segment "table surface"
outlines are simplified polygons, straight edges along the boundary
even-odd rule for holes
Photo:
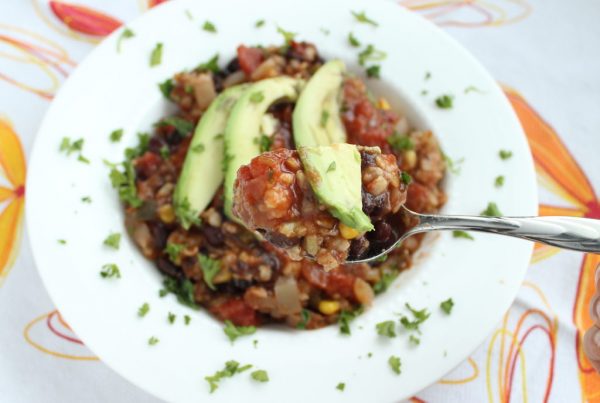
[[[3,0],[0,6],[0,352],[0,400],[10,402],[62,402],[67,401],[156,402],[154,398],[120,378],[95,357],[68,327],[52,304],[36,272],[23,228],[26,163],[40,121],[62,82],[105,35],[163,0],[81,0],[60,3],[48,0]],[[600,188],[600,162],[597,155],[600,145],[600,2],[587,0],[560,1],[556,0],[406,0],[397,2],[434,21],[469,49],[498,80],[516,111],[529,139],[539,178],[540,215],[564,215],[600,218],[600,197],[594,188]],[[582,254],[536,245],[527,277],[516,300],[492,334],[471,357],[437,383],[415,396],[413,401],[580,401],[600,402],[600,376],[592,370],[580,347],[583,331],[591,326],[587,305],[594,290],[594,269],[600,262],[600,256]]]

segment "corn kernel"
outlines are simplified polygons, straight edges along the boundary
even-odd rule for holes
[[[380,109],[385,110],[390,110],[391,108],[390,104],[388,102],[385,98],[380,98],[378,102],[378,105]]]
[[[318,308],[321,313],[325,315],[332,315],[337,313],[340,309],[340,305],[338,301],[323,300],[319,302]]]
[[[165,223],[173,223],[175,220],[175,215],[172,207],[170,204],[166,204],[158,208],[157,212],[160,219]]]
[[[413,150],[408,150],[404,152],[403,151],[402,157],[403,155],[403,165],[405,165],[407,169],[411,169],[415,167],[417,162],[417,155],[415,151]]]
[[[348,226],[343,223],[340,223],[339,226],[340,232],[343,238],[348,239],[353,239],[359,236],[360,234],[357,230]]]

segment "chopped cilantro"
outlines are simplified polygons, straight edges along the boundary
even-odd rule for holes
[[[364,66],[367,61],[379,61],[384,60],[387,56],[386,52],[377,49],[370,43],[365,49],[358,54],[358,58],[360,66]]]
[[[165,144],[166,145],[161,146],[161,147],[159,150],[160,155],[162,159],[166,160],[170,157],[170,153],[169,146]]]
[[[297,329],[306,329],[306,327],[310,320],[310,311],[306,309],[302,309],[300,313],[300,314],[301,319],[296,326]]]
[[[225,327],[223,330],[224,332],[232,343],[238,338],[244,336],[253,335],[256,331],[256,326],[238,326],[234,325],[231,321],[227,320],[225,322]]]
[[[108,235],[106,239],[104,240],[103,244],[114,249],[118,250],[120,245],[121,235],[120,233],[116,232]]]
[[[396,132],[387,138],[388,143],[395,151],[399,151],[412,150],[415,146],[413,141],[410,137],[406,135],[402,135]]]
[[[209,383],[210,389],[210,393],[213,393],[218,387],[220,381],[224,378],[228,378],[232,377],[236,374],[241,373],[253,367],[249,363],[248,365],[240,366],[239,362],[232,360],[225,362],[225,367],[223,370],[217,371],[214,375],[210,376],[206,376],[204,379]]]
[[[184,322],[186,326],[190,324],[191,320],[191,317],[188,315],[184,315]]]
[[[152,346],[156,345],[159,341],[159,339],[153,336],[149,338],[148,343],[151,347]]]
[[[171,277],[167,277],[163,282],[164,287],[166,292],[170,292],[176,295],[178,302],[189,307],[193,309],[199,309],[199,307],[196,303],[194,297],[194,293],[195,289],[194,285],[191,281],[187,279],[183,280],[178,280]]]
[[[174,212],[180,223],[184,229],[189,230],[192,225],[199,226],[201,225],[201,221],[199,217],[199,212],[192,210],[188,199],[186,198],[180,203],[174,203]]]
[[[90,204],[92,201],[91,197],[90,196],[86,196],[81,198],[81,202]]]
[[[353,47],[360,47],[361,45],[360,41],[356,38],[352,32],[351,31],[348,35],[348,40],[349,44]]]
[[[395,271],[391,271],[393,272],[384,272],[381,277],[381,278],[373,287],[375,294],[379,294],[387,290],[393,281],[397,278],[399,272]]]
[[[412,181],[412,177],[406,172],[402,171],[400,175],[403,183],[406,185],[409,185]]]
[[[218,73],[220,69],[218,65],[219,54],[217,53],[210,59],[206,62],[200,64],[193,70],[200,71],[209,71],[213,73]]]
[[[61,142],[59,149],[59,151],[64,152],[68,156],[75,152],[79,152],[77,160],[81,162],[89,164],[90,161],[82,155],[82,151],[84,142],[84,139],[81,138],[72,142],[68,137],[64,137]]]
[[[181,252],[185,247],[185,246],[186,245],[169,242],[166,245],[165,250],[164,250],[167,254],[171,262],[175,263],[179,261],[179,256]]]
[[[163,298],[164,297],[169,293],[169,290],[165,289],[160,289],[159,292],[159,297]]]
[[[124,130],[122,129],[116,129],[111,132],[109,137],[111,142],[116,142],[120,141],[124,132]]]
[[[162,60],[163,44],[161,43],[157,43],[151,53],[150,60],[150,67],[154,67],[161,64]]]
[[[409,341],[411,344],[418,345],[420,344],[420,338],[417,337],[412,334],[409,337]]]
[[[337,384],[336,389],[342,391],[346,390],[345,389],[345,383],[341,382]]]
[[[105,164],[109,166],[111,169],[109,176],[113,188],[117,189],[120,200],[135,208],[142,206],[142,201],[137,196],[137,189],[135,183],[135,172],[131,160],[127,160],[120,164],[115,164],[105,161]],[[129,154],[134,154],[134,149],[127,149],[130,150]],[[117,167],[121,165],[123,169],[121,172]]]
[[[332,161],[328,167],[326,172],[328,173],[336,170],[336,162],[334,161]]]
[[[253,379],[259,382],[268,382],[269,380],[268,373],[264,370],[256,370],[251,373],[252,380]]]
[[[388,362],[388,363],[390,367],[393,371],[394,372],[399,375],[401,372],[401,362],[399,357],[393,355],[389,357]]]
[[[325,35],[330,35],[331,31],[329,29],[322,27],[321,26],[320,31]]]
[[[430,314],[426,308],[421,310],[416,310],[407,303],[406,306],[411,312],[415,320],[410,321],[408,317],[404,316],[400,319],[400,322],[406,330],[414,330],[419,331],[419,326],[429,318]]]
[[[220,261],[212,259],[207,256],[202,254],[198,254],[198,259],[200,263],[203,274],[204,281],[211,290],[215,290],[215,287],[212,281],[215,276],[220,270]]]
[[[163,82],[158,84],[159,88],[161,92],[165,98],[170,99],[170,96],[172,91],[175,86],[172,79],[168,79]]]
[[[467,94],[471,92],[474,92],[483,93],[483,91],[476,87],[472,85],[466,88],[465,87],[464,93]]]
[[[395,326],[395,321],[389,320],[388,321],[384,321],[376,324],[376,329],[378,334],[383,336],[387,336],[388,338],[392,338],[396,337]]]
[[[205,21],[202,27],[203,30],[208,32],[215,33],[217,32],[216,26],[211,22],[207,20],[208,21]]]
[[[498,188],[503,186],[505,181],[505,177],[501,175],[496,177],[494,183],[496,188],[497,186]]]
[[[254,338],[253,343],[254,348],[257,348],[258,342],[258,341],[259,340],[255,339]]]
[[[454,96],[445,94],[446,95],[442,95],[435,99],[435,102],[438,107],[442,109],[449,109],[453,107],[453,97]]]
[[[63,239],[59,239],[57,242],[62,245],[64,245],[68,242],[67,241]]]
[[[288,45],[292,42],[297,34],[293,32],[287,31],[282,28],[278,26],[277,28],[277,32],[281,34],[284,38],[285,44]]]
[[[272,145],[272,139],[268,136],[263,134],[258,137],[256,137],[253,141],[254,143],[259,145],[259,149],[261,153],[266,152],[270,150]]]
[[[255,27],[258,28],[259,28],[265,25],[265,21],[266,20],[262,19],[255,22]]]
[[[506,150],[500,150],[499,152],[499,156],[502,160],[506,160],[511,158],[513,154],[512,151]]]
[[[249,100],[253,103],[259,103],[264,100],[264,96],[262,92],[258,91],[251,94]]]
[[[451,312],[454,305],[452,298],[450,298],[440,303],[440,307],[445,313],[449,315]]]
[[[131,38],[135,36],[135,33],[130,29],[126,27],[121,33],[118,38],[117,41],[117,52],[121,54],[121,48],[122,42],[126,39],[127,39]]]
[[[454,230],[452,233],[453,237],[456,238],[462,238],[472,240],[474,240],[474,237],[467,232],[465,231],[458,230]]]
[[[205,149],[205,148],[204,144],[200,143],[197,144],[191,147],[192,152],[199,153],[203,152]]]
[[[495,202],[489,202],[485,210],[482,211],[480,215],[485,216],[493,217],[497,217],[502,216],[502,214]]]
[[[121,274],[119,268],[116,264],[112,263],[113,264],[106,264],[102,266],[102,270],[100,274],[102,278],[110,278],[114,277],[117,278],[121,278]]]
[[[323,110],[321,114],[320,121],[320,126],[324,129],[326,125],[330,116],[329,112],[327,110]]]
[[[79,139],[75,141],[71,142],[71,141],[68,137],[64,137],[61,142],[59,150],[62,152],[63,150],[69,156],[72,152],[81,151],[83,147],[84,141],[83,139]]]
[[[424,96],[428,94],[428,91],[426,90],[422,90],[421,93],[422,96]]]
[[[366,70],[367,77],[372,78],[380,78],[380,65],[373,65],[369,67]]]
[[[186,9],[185,12],[186,15],[189,20],[193,20],[193,16],[190,10]]]
[[[388,255],[386,254],[384,254],[374,260],[374,262],[380,263],[384,262],[388,259]]]
[[[353,311],[342,310],[339,316],[338,321],[340,327],[340,331],[342,334],[351,335],[350,323],[357,317],[362,313],[364,308],[361,306]]]
[[[368,358],[371,358],[373,354],[372,352],[369,352],[367,355]]]
[[[377,28],[378,24],[378,23],[366,16],[365,10],[360,12],[351,11],[352,15],[354,16],[355,20],[361,23],[369,24]]]
[[[138,310],[138,316],[143,317],[149,312],[150,308],[149,304],[148,303],[144,303]]]
[[[176,116],[172,116],[163,119],[156,124],[155,127],[161,127],[170,126],[174,127],[178,134],[185,137],[191,133],[194,129],[194,124],[188,120]]]
[[[168,318],[167,318],[169,323],[172,324],[174,323],[176,319],[176,315],[174,313],[170,312],[168,314]]]
[[[453,174],[457,175],[460,174],[461,168],[462,163],[464,162],[464,158],[461,158],[457,160],[454,160],[451,158],[446,154],[442,152],[442,156],[447,166],[449,171]]]
[[[432,76],[431,72],[427,71],[424,77],[424,79],[425,81],[429,80]]]

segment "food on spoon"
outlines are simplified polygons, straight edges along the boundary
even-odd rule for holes
[[[376,235],[374,224],[397,212],[406,200],[407,186],[402,180],[395,156],[382,154],[378,147],[365,147],[346,144],[335,144],[331,146],[301,147],[297,151],[282,149],[262,154],[240,168],[235,185],[233,213],[249,228],[261,232],[268,241],[285,250],[293,260],[312,258],[326,270],[330,270],[345,262],[349,254],[357,258],[369,248],[369,236]],[[366,214],[363,210],[363,197],[381,199],[379,207]]]

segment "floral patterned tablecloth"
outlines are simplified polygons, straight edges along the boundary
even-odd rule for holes
[[[164,0],[71,0],[63,2],[47,0],[1,0],[0,11],[0,402],[140,402],[157,400],[128,383],[101,363],[70,329],[51,302],[38,277],[23,233],[23,208],[26,196],[26,161],[40,121],[61,84],[94,46],[113,30]],[[436,22],[475,54],[499,81],[518,115],[527,134],[538,172],[541,215],[564,215],[600,218],[600,197],[595,189],[600,187],[600,13],[600,2],[591,0],[405,0],[398,3]],[[527,277],[515,302],[483,345],[449,375],[413,398],[414,402],[471,401],[505,402],[511,401],[600,402],[600,376],[592,370],[580,347],[583,330],[591,326],[587,305],[594,290],[594,269],[600,262],[600,256],[587,255],[536,245]]]

